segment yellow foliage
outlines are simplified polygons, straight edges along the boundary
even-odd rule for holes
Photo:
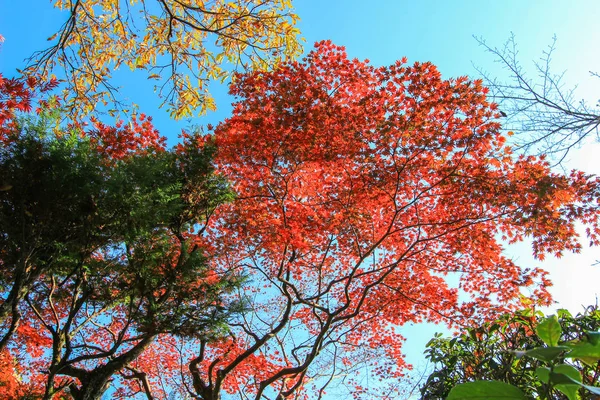
[[[73,116],[89,113],[99,101],[114,103],[115,88],[111,85],[112,71],[124,64],[134,71],[144,70],[148,78],[159,81],[155,88],[174,119],[202,114],[215,107],[213,99],[207,91],[209,80],[225,81],[234,70],[241,68],[266,69],[299,55],[302,51],[295,24],[299,18],[293,13],[291,0],[185,0],[54,0],[54,6],[69,13],[69,19],[51,40],[57,40],[53,47],[40,53],[29,69],[30,73],[40,73],[48,78],[57,67],[64,69],[69,87],[66,95]],[[192,86],[190,76],[196,84]]]

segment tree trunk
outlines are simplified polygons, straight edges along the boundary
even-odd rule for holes
[[[86,377],[80,380],[83,382],[79,388],[71,387],[71,392],[75,400],[100,400],[107,389],[113,375],[124,368],[131,362],[135,360],[152,342],[156,336],[155,334],[150,334],[130,350],[110,361],[106,365],[87,372]]]

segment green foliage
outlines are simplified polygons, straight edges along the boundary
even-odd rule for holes
[[[0,192],[0,248],[2,252],[2,266],[0,278],[3,288],[18,278],[14,274],[24,274],[18,266],[28,262],[35,271],[72,268],[74,260],[78,254],[102,245],[107,241],[104,235],[92,226],[102,226],[109,216],[95,213],[94,198],[100,191],[105,175],[105,169],[99,154],[92,153],[89,142],[77,140],[75,135],[66,135],[59,140],[46,132],[44,121],[25,121],[18,133],[19,137],[0,148],[0,175],[3,187],[8,188]]]
[[[215,208],[233,197],[228,184],[214,173],[211,161],[215,144],[189,140],[174,150],[148,149],[121,159],[113,159],[98,150],[89,139],[75,131],[54,133],[46,117],[22,120],[7,145],[0,148],[0,248],[0,299],[0,328],[3,344],[8,340],[21,315],[20,309],[24,300],[41,310],[60,296],[78,298],[82,305],[93,303],[93,307],[111,308],[128,305],[128,315],[124,317],[141,331],[166,332],[183,335],[216,336],[231,311],[220,298],[239,284],[241,277],[229,276],[212,277],[202,250],[194,240],[202,232]],[[42,283],[50,280],[63,283],[51,293]],[[79,308],[65,311],[77,315]],[[8,328],[10,318],[14,327]]]
[[[446,400],[524,400],[525,397],[522,391],[511,385],[502,382],[494,381],[479,381],[461,384],[451,390]]]
[[[526,398],[559,399],[593,399],[600,394],[600,388],[596,387],[600,368],[600,343],[597,331],[600,327],[600,311],[595,307],[588,307],[585,312],[574,317],[567,310],[559,310],[556,316],[545,317],[541,314],[526,310],[504,315],[497,320],[479,327],[466,329],[461,335],[453,338],[442,338],[439,334],[427,344],[426,357],[435,364],[435,369],[421,389],[422,397],[427,399]]]
[[[539,338],[543,340],[546,345],[551,346],[557,346],[561,336],[562,330],[560,325],[556,316],[553,316],[546,318],[539,323],[536,329],[536,332]]]

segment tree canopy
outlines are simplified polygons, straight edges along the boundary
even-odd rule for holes
[[[218,168],[229,178],[238,197],[221,217],[222,261],[232,268],[243,267],[266,283],[253,308],[270,311],[271,319],[244,320],[237,336],[242,356],[250,350],[271,362],[250,380],[258,398],[269,387],[284,396],[310,383],[318,386],[343,373],[352,376],[355,366],[367,360],[382,379],[400,376],[403,365],[398,327],[413,321],[469,321],[494,312],[494,307],[510,307],[524,287],[531,287],[539,301],[548,301],[543,272],[523,270],[502,254],[501,237],[514,242],[531,235],[536,255],[579,249],[573,223],[577,215],[596,225],[597,179],[575,172],[569,177],[552,173],[545,161],[532,157],[513,157],[494,118],[496,109],[486,101],[486,90],[479,81],[465,79],[443,80],[433,64],[398,64],[377,68],[360,61],[348,59],[343,49],[323,41],[301,62],[287,64],[272,72],[257,72],[240,76],[231,93],[239,97],[231,117],[215,129]],[[460,290],[450,287],[443,277],[453,273],[460,277]],[[286,337],[303,337],[302,342],[287,344]],[[354,392],[368,389],[353,381]],[[229,372],[237,360],[221,368]]]
[[[575,170],[567,175],[552,172],[544,158],[514,155],[505,140],[482,82],[464,77],[445,80],[431,63],[407,64],[406,59],[382,68],[348,57],[343,48],[322,41],[301,61],[285,62],[273,70],[239,73],[230,89],[237,99],[231,116],[205,134],[183,133],[182,143],[169,151],[146,117],[112,127],[94,119],[89,126],[48,132],[43,121],[51,116],[52,101],[40,109],[40,120],[22,121],[15,102],[9,104],[0,158],[3,177],[10,177],[0,194],[2,208],[2,304],[3,362],[13,366],[8,380],[26,376],[16,388],[50,398],[52,394],[79,399],[98,398],[111,383],[116,396],[185,397],[214,400],[227,393],[249,398],[318,398],[335,386],[359,398],[394,397],[406,366],[402,353],[402,326],[410,322],[479,323],[521,306],[521,291],[528,291],[535,303],[549,304],[545,272],[521,267],[503,253],[503,243],[531,238],[536,257],[581,249],[575,225],[585,223],[591,244],[598,244],[600,180]],[[371,386],[360,375],[365,365],[382,382]],[[457,286],[444,279],[452,275]]]

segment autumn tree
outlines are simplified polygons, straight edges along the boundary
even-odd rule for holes
[[[505,117],[502,121],[504,128],[515,132],[514,145],[518,149],[535,154],[546,154],[553,157],[554,161],[558,163],[562,162],[570,151],[585,143],[587,139],[599,140],[600,112],[598,104],[592,105],[575,97],[575,89],[565,87],[564,72],[557,73],[551,63],[556,47],[556,36],[540,58],[535,64],[532,72],[523,66],[523,60],[519,58],[517,44],[513,34],[502,47],[491,47],[482,38],[477,41],[496,59],[508,74],[508,79],[502,79],[480,70],[486,80],[486,85],[490,87],[492,99],[499,104]],[[597,73],[591,72],[592,76],[599,77]]]
[[[230,92],[238,98],[232,114],[209,135],[190,135],[174,152],[162,149],[160,138],[145,120],[112,128],[97,121],[78,135],[67,132],[64,143],[75,147],[57,160],[57,168],[78,155],[77,147],[96,149],[89,157],[105,154],[101,163],[90,162],[92,172],[101,167],[100,186],[73,184],[70,204],[54,193],[79,176],[56,179],[55,167],[43,169],[53,185],[35,179],[31,194],[47,193],[20,204],[12,189],[0,193],[6,204],[20,212],[7,215],[27,230],[49,238],[34,243],[60,243],[62,237],[48,221],[66,222],[83,233],[64,245],[42,249],[53,257],[34,259],[26,274],[45,264],[17,303],[22,322],[13,332],[6,349],[16,361],[36,360],[25,373],[44,375],[39,388],[46,397],[59,393],[81,399],[100,395],[111,378],[117,380],[115,396],[130,397],[136,394],[217,400],[227,394],[244,398],[318,398],[333,390],[346,390],[358,398],[395,398],[406,365],[402,355],[402,325],[424,321],[458,324],[482,323],[519,306],[524,290],[540,305],[550,302],[544,271],[525,269],[503,254],[502,244],[530,238],[537,258],[581,249],[574,225],[585,223],[591,244],[598,244],[599,180],[575,170],[567,176],[552,172],[544,158],[514,155],[499,128],[496,105],[488,103],[482,82],[462,77],[445,81],[432,64],[401,61],[387,67],[372,67],[367,62],[348,59],[343,49],[322,41],[302,62],[288,62],[271,71],[251,71],[237,76]],[[34,165],[52,154],[42,140],[30,162]],[[5,273],[5,300],[20,265],[9,266]],[[107,236],[115,239],[89,248],[78,243],[86,237],[99,240]],[[35,354],[23,355],[27,335],[36,338]],[[378,383],[360,378],[365,367]],[[92,203],[87,195],[79,197],[78,186],[92,193]],[[232,304],[244,304],[243,312],[231,313]],[[228,190],[227,180],[236,197],[226,203]],[[2,252],[20,254],[17,245]],[[27,189],[27,178],[13,181]],[[9,316],[2,328],[7,332],[12,324]],[[43,224],[22,225],[34,218]],[[88,156],[73,166],[87,165]],[[188,173],[185,165],[197,166]]]
[[[517,306],[523,289],[541,304],[549,303],[548,281],[541,270],[523,269],[503,254],[502,240],[513,243],[530,237],[536,257],[581,249],[575,230],[577,220],[588,224],[590,240],[597,245],[599,181],[578,171],[565,176],[551,172],[544,158],[514,156],[501,133],[495,106],[487,102],[483,83],[462,77],[445,81],[432,64],[399,62],[387,67],[374,67],[365,62],[348,59],[343,49],[322,41],[303,61],[284,64],[272,72],[254,72],[238,76],[230,92],[239,98],[230,117],[215,129],[217,169],[230,180],[237,196],[234,202],[219,208],[208,233],[214,245],[213,269],[243,271],[251,281],[236,295],[247,302],[249,310],[231,323],[231,334],[220,342],[186,341],[179,346],[195,352],[179,386],[193,398],[218,399],[222,393],[239,394],[240,398],[320,398],[329,390],[346,389],[358,398],[393,398],[406,365],[402,355],[402,325],[425,321],[458,324],[480,322]],[[369,385],[360,375],[367,367],[379,383]],[[452,286],[445,278],[451,276],[460,282]]]
[[[174,118],[181,118],[214,109],[214,102],[208,91],[209,81],[225,80],[233,69],[246,68],[265,69],[300,53],[296,25],[297,17],[293,12],[290,0],[236,0],[232,1],[176,0],[120,0],[112,1],[90,0],[55,0],[53,5],[67,14],[66,23],[49,39],[54,42],[49,48],[33,55],[26,72],[48,78],[54,73],[64,76],[68,86],[64,94],[72,112],[89,114],[101,103],[113,110],[121,101],[112,80],[114,70],[120,67],[144,71],[149,79],[157,81],[156,90]]]
[[[163,140],[144,116],[130,125],[111,127],[96,121],[87,131],[52,131],[47,123],[52,116],[44,110],[39,117],[22,119],[13,125],[0,150],[0,174],[4,181],[0,197],[0,250],[2,270],[0,277],[0,332],[2,336],[1,361],[14,398],[30,393],[42,398],[99,399],[112,381],[121,379],[120,390],[131,393],[140,390],[152,396],[148,378],[133,367],[140,355],[151,349],[159,336],[190,337],[214,340],[226,333],[227,320],[240,306],[223,297],[238,285],[239,277],[233,273],[218,275],[208,267],[201,236],[215,208],[231,197],[228,185],[214,173],[210,161],[215,148],[211,141],[197,142],[192,134],[173,150],[165,150]]]

